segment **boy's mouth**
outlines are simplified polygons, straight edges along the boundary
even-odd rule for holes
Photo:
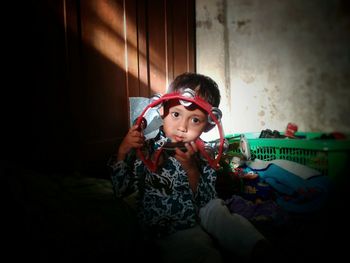
[[[173,138],[174,138],[175,142],[183,142],[184,141],[184,137],[175,135]]]

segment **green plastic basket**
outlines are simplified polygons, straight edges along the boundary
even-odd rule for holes
[[[302,139],[276,138],[259,138],[260,133],[244,133],[249,145],[252,159],[256,158],[261,160],[268,161],[276,159],[283,159],[293,161],[310,167],[319,170],[322,174],[330,176],[333,178],[339,178],[346,170],[346,166],[350,160],[349,156],[350,150],[350,142],[349,138],[345,139],[318,139],[322,133],[295,133],[306,138]],[[225,136],[230,143],[229,154],[240,154],[239,139],[240,141],[239,134]]]

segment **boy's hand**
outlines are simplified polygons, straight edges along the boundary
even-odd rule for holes
[[[195,159],[195,155],[198,151],[197,144],[196,146],[195,142],[191,142],[189,143],[185,143],[186,151],[182,151],[179,147],[175,148],[175,155],[174,157],[180,162],[182,166],[186,171],[190,170],[197,169],[197,167]]]
[[[131,127],[121,143],[119,147],[117,161],[124,160],[124,159],[131,149],[134,149],[141,148],[144,144],[145,139],[141,130],[138,125],[135,125]]]

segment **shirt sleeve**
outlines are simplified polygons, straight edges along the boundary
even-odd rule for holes
[[[135,165],[133,158],[126,158],[126,160],[119,161],[114,163],[110,166],[112,170],[111,175],[111,179],[115,196],[118,198],[122,198],[128,195],[137,191],[137,189],[136,176],[134,171]]]

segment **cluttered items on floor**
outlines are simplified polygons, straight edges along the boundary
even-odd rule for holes
[[[217,181],[217,190],[219,195],[225,202],[231,213],[237,213],[249,219],[255,226],[290,258],[290,263],[314,257],[322,257],[320,251],[330,252],[331,246],[327,245],[330,237],[335,229],[346,227],[338,213],[344,209],[341,205],[348,179],[346,166],[349,162],[350,140],[345,135],[330,138],[322,133],[304,133],[296,132],[291,136],[286,137],[283,132],[275,132],[263,131],[259,133],[249,133],[226,136],[229,142],[228,150],[221,160],[221,166]]]

